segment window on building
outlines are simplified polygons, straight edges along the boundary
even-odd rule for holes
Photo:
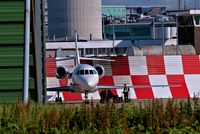
[[[194,17],[195,19],[196,25],[200,25],[200,16],[196,16]]]
[[[106,49],[104,48],[99,48],[98,50],[98,54],[105,54],[106,53]]]
[[[93,48],[87,48],[86,51],[86,55],[94,54],[93,53]]]
[[[98,53],[97,48],[94,48],[94,55],[97,55]]]

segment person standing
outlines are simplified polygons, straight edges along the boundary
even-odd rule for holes
[[[124,97],[124,101],[127,102],[128,102],[129,98],[128,97],[130,89],[129,88],[125,83],[124,86],[123,91]]]

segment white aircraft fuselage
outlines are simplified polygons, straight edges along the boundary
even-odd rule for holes
[[[79,92],[84,93],[85,91],[94,92],[97,90],[96,87],[99,81],[99,76],[97,71],[93,66],[86,64],[80,64],[76,66],[73,71],[72,74],[71,79],[72,77],[72,83],[70,87],[71,87],[72,91],[77,92]]]

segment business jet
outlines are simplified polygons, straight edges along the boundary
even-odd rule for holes
[[[78,47],[77,42],[77,33],[75,37],[75,40],[76,56],[72,57],[67,57],[59,59],[50,62],[54,62],[57,61],[57,62],[65,60],[69,60],[73,59],[76,61],[76,65],[73,70],[72,72],[67,71],[64,67],[61,66],[57,67],[55,72],[58,79],[63,79],[67,77],[68,79],[72,79],[72,83],[68,86],[60,87],[55,87],[47,88],[47,91],[55,91],[57,92],[57,96],[55,100],[57,102],[62,102],[62,98],[58,96],[61,91],[67,91],[77,93],[85,93],[85,103],[89,103],[88,98],[88,93],[91,93],[101,89],[122,89],[123,87],[123,85],[119,86],[114,86],[104,85],[98,86],[99,79],[103,77],[105,73],[105,71],[104,67],[98,64],[93,66],[92,66],[88,64],[80,64],[80,59],[89,60],[96,60],[110,62],[114,62],[114,60],[108,59],[93,58],[79,57]],[[156,85],[146,86],[144,85],[134,86],[133,85],[128,87],[133,88],[140,88],[159,87],[163,86],[161,87],[170,86],[168,85]]]

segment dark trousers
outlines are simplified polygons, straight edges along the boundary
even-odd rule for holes
[[[128,102],[128,98],[129,100],[128,96],[128,92],[124,92],[124,101],[127,102]]]

